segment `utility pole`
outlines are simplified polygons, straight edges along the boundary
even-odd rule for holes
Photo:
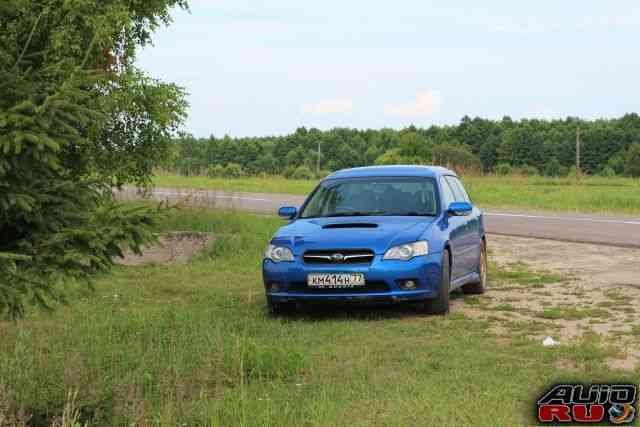
[[[579,184],[581,179],[581,167],[580,162],[581,152],[580,154],[581,146],[581,130],[579,126],[578,127],[576,133],[576,183]]]

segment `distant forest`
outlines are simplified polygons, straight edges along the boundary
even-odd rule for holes
[[[586,121],[575,118],[560,120],[512,120],[509,116],[499,120],[464,117],[457,125],[422,128],[411,126],[401,130],[388,129],[366,130],[339,128],[323,131],[316,129],[299,128],[292,134],[281,136],[234,138],[228,136],[201,138],[185,135],[175,140],[169,170],[184,175],[234,176],[253,175],[278,175],[300,179],[310,178],[343,168],[379,164],[443,164],[464,173],[483,173],[564,176],[575,170],[576,130],[581,129],[581,168],[583,173],[609,176],[620,175],[640,176],[640,115],[633,113],[617,119],[605,119]],[[322,154],[318,163],[318,145]]]

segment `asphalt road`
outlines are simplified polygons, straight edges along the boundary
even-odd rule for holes
[[[640,247],[640,218],[575,214],[561,214],[545,212],[533,212],[492,209],[483,209],[485,216],[485,225],[487,233],[550,239],[574,242],[591,243],[625,247]],[[150,196],[154,200],[166,200],[172,203],[182,203],[186,205],[274,214],[280,206],[300,206],[306,196],[272,193],[227,192],[212,190],[203,190],[172,188],[155,188]],[[141,198],[134,188],[126,188],[117,194],[118,198],[131,200]]]

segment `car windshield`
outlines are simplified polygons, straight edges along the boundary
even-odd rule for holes
[[[314,193],[301,214],[300,218],[322,217],[390,215],[403,216],[433,216],[437,215],[436,191],[434,182],[431,178],[408,177],[404,178],[395,177],[389,178],[346,179],[324,182]]]

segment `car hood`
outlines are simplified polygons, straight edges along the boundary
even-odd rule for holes
[[[299,219],[279,229],[270,243],[277,245],[285,245],[291,248],[296,256],[307,250],[343,249],[371,249],[377,254],[383,254],[389,247],[418,240],[434,221],[434,217],[420,217],[392,216],[386,217],[374,216],[358,217],[322,218]]]

